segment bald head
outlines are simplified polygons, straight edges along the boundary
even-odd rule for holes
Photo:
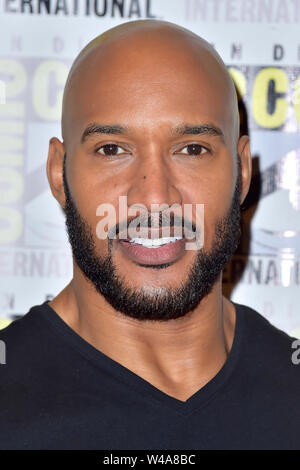
[[[232,80],[222,60],[209,43],[191,32],[170,23],[155,21],[134,21],[114,28],[93,40],[77,57],[70,71],[63,100],[62,132],[64,143],[55,138],[50,141],[47,171],[53,194],[65,209],[69,236],[78,266],[116,310],[125,312],[132,314],[134,294],[142,296],[142,303],[136,302],[137,319],[145,305],[164,318],[166,312],[182,311],[182,301],[186,312],[192,309],[191,299],[199,299],[220,276],[220,272],[238,236],[239,206],[247,194],[251,175],[251,158],[248,135],[239,137],[239,120],[236,91]],[[108,244],[99,234],[99,223],[111,227],[118,223],[128,225],[127,217],[137,216],[136,210],[150,213],[189,208],[192,212],[184,215],[191,223],[198,218],[195,203],[205,207],[203,252],[207,254],[210,265],[203,259],[198,266],[196,252],[184,249],[183,240],[168,243],[158,251],[117,239]],[[169,290],[174,296],[174,304],[169,303],[168,294]],[[81,277],[75,265],[75,276]],[[212,274],[212,280],[207,288],[207,281]]]
[[[144,82],[145,102],[160,85],[161,90],[176,80],[185,80],[186,87],[197,80],[200,87],[211,96],[211,106],[224,107],[224,114],[232,141],[235,146],[239,136],[239,116],[236,92],[233,82],[222,59],[211,45],[202,38],[188,30],[172,23],[153,20],[142,20],[122,24],[105,32],[91,41],[79,54],[73,63],[69,73],[64,92],[62,115],[62,135],[66,146],[70,145],[70,138],[74,139],[74,131],[79,128],[87,108],[91,110],[101,106],[101,101],[96,101],[97,88],[101,88],[103,93],[114,93],[114,89],[124,86],[141,90]]]

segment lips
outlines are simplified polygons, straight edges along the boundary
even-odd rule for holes
[[[157,265],[169,263],[172,263],[179,259],[183,256],[185,249],[186,238],[182,238],[177,240],[166,243],[160,246],[150,247],[150,248],[138,243],[131,243],[128,239],[124,240],[119,240],[118,243],[123,255],[138,264],[151,265]]]

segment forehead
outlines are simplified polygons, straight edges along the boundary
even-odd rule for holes
[[[68,125],[72,127],[72,133],[78,136],[89,122],[117,123],[138,129],[160,128],[161,124],[174,124],[185,121],[210,122],[220,126],[226,136],[232,125],[233,98],[230,78],[222,66],[209,51],[195,42],[175,37],[163,40],[145,36],[139,39],[135,37],[125,41],[112,41],[103,47],[97,47],[88,52],[81,60],[71,77],[66,103],[68,118]]]

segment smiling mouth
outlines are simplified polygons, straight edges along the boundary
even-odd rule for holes
[[[174,243],[178,241],[178,240],[182,240],[183,237],[179,236],[175,237],[170,237],[152,238],[154,239],[148,238],[132,238],[128,239],[128,241],[131,245],[134,244],[141,245],[146,248],[150,249],[154,249],[159,248],[170,243]]]
[[[147,238],[137,237],[118,240],[118,246],[125,257],[138,265],[153,266],[173,264],[177,261],[184,255],[186,238],[179,236],[175,236],[173,237]]]

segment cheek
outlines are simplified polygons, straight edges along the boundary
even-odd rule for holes
[[[213,238],[217,222],[227,214],[231,204],[235,186],[236,176],[232,165],[228,165],[228,167],[223,166],[220,170],[212,171],[208,174],[199,175],[188,188],[186,186],[185,198],[186,202],[192,203],[194,207],[193,215],[195,218],[195,204],[204,204],[204,236],[206,241],[205,244],[209,244]]]
[[[75,178],[73,178],[71,183],[68,180],[71,196],[74,204],[81,217],[86,223],[91,233],[92,238],[95,244],[98,254],[104,254],[108,251],[107,240],[99,238],[97,234],[97,226],[99,219],[96,214],[97,208],[97,197],[95,197],[95,193],[91,184],[86,188]]]
[[[118,202],[118,192],[117,183],[112,179],[103,181],[103,177],[95,172],[95,169],[90,167],[88,162],[83,162],[81,157],[74,156],[72,163],[72,166],[68,172],[68,182],[73,199],[79,212],[93,230],[93,234],[95,234],[96,226],[99,221],[101,211],[103,216],[106,208],[108,215],[111,215]]]

